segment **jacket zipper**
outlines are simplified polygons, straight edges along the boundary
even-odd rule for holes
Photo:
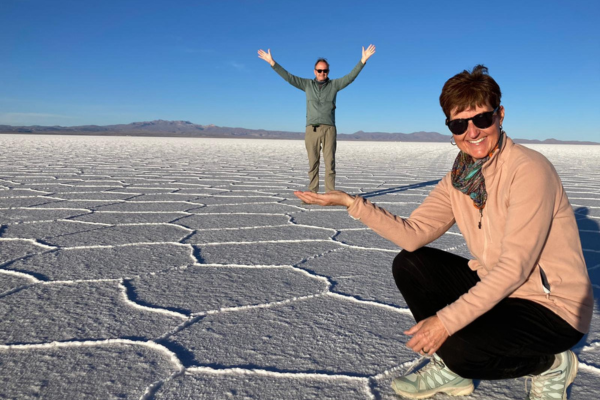
[[[489,228],[489,218],[486,218],[486,225],[484,230],[483,228],[484,239],[483,258],[487,263],[487,258],[488,242],[491,242],[491,240],[488,240],[488,236],[491,231]],[[482,221],[482,210],[481,208],[480,213],[479,229],[481,229]]]
[[[540,273],[540,277],[543,290],[546,295],[546,298],[549,298],[549,294],[551,293],[551,289],[545,273],[541,266],[537,265],[539,266]]]

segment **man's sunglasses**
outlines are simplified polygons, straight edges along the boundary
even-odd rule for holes
[[[319,73],[329,73],[329,69],[314,69]]]
[[[488,128],[492,125],[493,121],[493,115],[498,111],[499,107],[498,105],[493,111],[485,112],[476,115],[470,118],[466,119],[458,119],[450,120],[446,119],[446,124],[451,132],[455,135],[460,135],[464,134],[467,130],[469,121],[473,121],[473,123],[476,127],[480,129],[484,129]]]

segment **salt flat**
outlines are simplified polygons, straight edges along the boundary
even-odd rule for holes
[[[391,277],[391,262],[400,249],[349,217],[345,209],[302,205],[292,192],[307,187],[307,164],[303,141],[7,135],[0,137],[0,398],[15,399],[397,399],[388,384],[418,357],[406,348],[403,331],[414,322]],[[449,144],[338,142],[337,189],[361,194],[398,215],[408,216],[452,165],[457,149]],[[597,299],[600,293],[600,146],[535,145],[555,164],[577,215],[583,247]],[[571,391],[570,399],[594,399],[600,389],[600,324],[596,310],[591,331],[576,347],[581,369]],[[470,399],[522,399],[526,396],[523,380],[482,381]],[[468,250],[458,230],[454,228],[431,245],[468,257]]]

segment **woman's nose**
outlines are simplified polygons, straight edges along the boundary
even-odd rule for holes
[[[468,120],[468,125],[466,133],[469,137],[475,137],[478,135],[479,131],[477,127],[474,124],[472,120],[470,120],[469,122]]]

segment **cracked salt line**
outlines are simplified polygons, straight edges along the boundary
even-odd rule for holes
[[[196,215],[185,211],[110,211],[98,210],[94,210],[93,213],[96,214],[182,214],[187,216],[190,215]]]
[[[118,194],[130,196],[142,195],[143,193],[128,192],[124,192],[112,191],[112,189],[108,189],[108,191],[104,191],[98,192],[97,191],[91,192],[62,192],[60,193],[73,194],[78,194],[85,193],[83,194],[91,193],[96,194],[100,193],[113,194]],[[125,189],[124,187],[120,187],[119,189]]]
[[[236,203],[223,203],[215,204],[197,203],[194,204],[201,204],[206,205],[207,209],[209,207],[214,207],[235,206],[260,205],[283,205],[274,199],[273,201],[263,202],[258,202]],[[245,214],[243,213],[217,213],[220,214]],[[205,199],[200,199],[203,200],[207,200]],[[252,214],[250,213],[245,213],[248,214]]]
[[[595,350],[600,347],[600,341],[594,341],[594,342],[587,344],[589,345],[580,346],[579,349],[584,352],[591,351]]]
[[[579,369],[582,370],[589,372],[596,375],[600,375],[600,369],[594,366],[587,364],[583,362],[579,361]]]
[[[257,309],[269,308],[301,301],[325,296],[329,292],[325,292],[311,295],[294,297],[280,301],[268,303],[263,303],[254,305],[250,305],[235,307],[225,307],[218,309],[200,312],[191,314],[192,317],[198,317],[203,316],[214,315],[223,313],[243,311]]]
[[[56,197],[54,197],[43,195],[33,195],[33,194],[30,196],[25,196],[27,195],[21,196],[15,196],[1,197],[0,195],[0,198],[7,199],[42,199],[46,200],[47,199],[49,200],[64,201],[64,199]],[[5,209],[7,208],[3,208],[1,209]]]
[[[594,206],[583,204],[578,204],[574,203],[576,204],[571,204],[571,206],[576,207],[582,207],[590,209],[600,209],[600,206]],[[581,213],[577,214],[576,212],[576,215],[581,215]],[[597,200],[599,199],[594,199]],[[594,217],[597,218],[599,217]]]
[[[324,380],[329,380],[334,379],[345,380],[353,382],[359,382],[368,384],[370,378],[366,377],[359,377],[340,374],[324,374],[300,372],[277,372],[260,369],[230,368],[225,368],[219,369],[203,366],[205,367],[188,367],[184,373],[192,375],[197,374],[226,375],[239,375],[275,377],[281,377]]]
[[[352,296],[344,295],[330,291],[324,295],[339,298],[344,300],[353,302],[365,305],[369,305],[378,307],[394,311],[399,313],[404,314],[412,315],[410,309],[393,306],[373,301],[364,300],[358,299]]]
[[[27,279],[33,282],[33,283],[37,283],[44,282],[27,273],[17,271],[13,270],[4,269],[0,269],[0,274],[10,275]],[[4,264],[6,264],[11,262],[15,260],[12,260]]]
[[[95,341],[91,340],[85,341],[51,342],[47,343],[31,344],[0,345],[0,351],[23,350],[52,349],[87,347],[93,347],[111,345],[137,345],[156,350],[169,356],[169,359],[176,367],[180,371],[184,371],[184,366],[174,352],[170,351],[168,348],[153,341],[137,341],[129,339],[107,339]]]
[[[397,253],[399,252],[403,249],[399,247],[396,249],[390,249],[371,247],[365,247],[356,245],[352,245],[345,243],[337,241],[332,241],[339,244],[340,246],[353,249],[364,250],[369,250],[385,252],[392,253]]]
[[[207,216],[212,215],[210,216],[219,215],[239,215],[262,216],[288,216],[284,213],[263,213],[241,212],[223,213],[213,212],[208,212],[204,213],[189,213],[190,215],[197,216]],[[208,204],[206,208],[211,207],[213,207],[212,206]],[[253,205],[258,203],[251,203]],[[268,203],[271,204],[276,204],[274,203]],[[216,228],[214,229],[218,229],[220,228]],[[217,205],[220,206],[222,205]]]
[[[597,264],[593,266],[587,268],[588,272],[600,268],[600,264]]]
[[[196,263],[192,266],[199,267],[228,267],[244,269],[275,269],[294,268],[298,268],[290,265],[259,265],[237,264],[220,264],[214,263],[204,264]]]
[[[201,232],[222,231],[233,231],[254,230],[259,229],[282,228],[291,226],[288,224],[283,224],[285,225],[275,225],[261,226],[239,227],[216,228],[198,228],[194,230],[197,232]],[[276,214],[271,214],[274,215]]]
[[[254,241],[247,241],[229,242],[225,242],[203,243],[197,245],[206,246],[216,246],[227,245],[244,244],[242,245],[249,244],[264,244],[287,243],[305,243],[316,242],[331,243],[342,244],[328,239],[299,239],[297,240],[276,240]]]
[[[184,314],[169,310],[157,307],[153,307],[145,306],[139,304],[130,299],[127,293],[128,290],[124,283],[124,279],[120,279],[118,286],[121,291],[122,297],[126,303],[137,309],[173,316],[186,320],[189,319],[189,316]]]
[[[60,218],[60,219],[55,220],[60,222],[79,223],[89,225],[96,225],[108,227],[113,226],[112,224],[111,224],[96,222],[83,221],[70,219]],[[31,221],[31,223],[39,222],[43,222],[41,221]]]
[[[341,207],[333,208],[322,209],[320,208],[317,209],[313,208],[303,208],[303,210],[308,210],[305,212],[312,213],[319,213],[342,212],[347,212],[347,208],[341,208],[344,206],[339,206]]]
[[[123,280],[120,278],[104,278],[100,279],[93,279],[71,280],[64,280],[42,281],[38,282],[42,285],[50,286],[55,285],[76,285],[82,283],[99,283],[112,282],[117,283]]]
[[[421,359],[421,356],[418,357],[413,359],[409,361],[403,363],[397,366],[384,371],[376,375],[372,376],[372,379],[376,380],[383,379],[387,378],[389,376],[396,373],[401,370],[407,370],[411,367]]]
[[[337,229],[325,227],[314,226],[310,225],[293,223],[291,221],[285,226],[295,226],[307,228],[314,229],[324,230],[331,231],[335,234],[339,232]]]
[[[450,252],[454,250],[457,250],[461,248],[467,247],[466,243],[464,243],[456,246],[448,247],[440,249],[447,252]]]
[[[60,248],[56,246],[52,246],[37,242],[37,240],[36,239],[18,238],[0,238],[0,242],[5,241],[23,241],[28,242],[36,246],[38,246],[48,250],[55,250]]]
[[[62,247],[59,249],[64,250],[69,250],[92,249],[112,248],[127,247],[139,246],[154,245],[171,245],[176,246],[189,247],[193,250],[192,245],[176,242],[138,242],[134,243],[130,243],[111,245],[94,245],[82,246]],[[58,249],[58,247],[53,247],[53,249]]]
[[[166,383],[172,380],[181,375],[185,372],[185,367],[180,370],[175,372],[165,379],[156,381],[149,385],[144,392],[140,398],[140,400],[150,400],[154,399],[156,392]]]
[[[190,201],[176,200],[153,201],[137,201],[123,200],[123,202],[118,204],[166,204],[179,203],[195,205],[197,204]],[[77,201],[89,201],[91,200],[77,199],[79,200],[74,200]]]
[[[83,208],[75,208],[55,207],[50,208],[40,207],[31,207],[27,209],[29,209],[37,211],[44,210],[42,211],[51,210],[57,210],[82,211],[92,212],[92,210]],[[16,208],[11,208],[14,209],[18,209]]]
[[[276,199],[282,201],[282,200],[286,200],[288,199],[283,197],[277,196],[251,196],[233,195],[231,196],[227,195],[216,194],[210,196],[215,198],[230,199],[234,199],[241,198],[245,199],[250,198],[254,199],[255,198],[263,198],[267,197],[274,200]]]
[[[25,188],[26,189],[20,188],[14,188],[10,189],[0,190],[0,194],[0,198],[16,198],[11,196],[5,197],[1,196],[3,193],[1,192],[7,192],[9,193],[14,191],[15,190],[28,190],[34,192],[38,192],[38,194],[32,194],[35,196],[22,196],[25,197],[43,197],[46,195],[53,193],[54,192],[43,191],[35,189]]]
[[[169,226],[176,227],[176,228],[184,230],[188,232],[194,232],[194,230],[177,224],[159,222],[157,223],[133,223],[111,224],[103,224],[112,227],[133,226],[162,226],[160,225]],[[85,223],[96,224],[102,224],[100,223],[93,223],[87,222]],[[74,221],[77,222],[83,222],[81,221]]]

